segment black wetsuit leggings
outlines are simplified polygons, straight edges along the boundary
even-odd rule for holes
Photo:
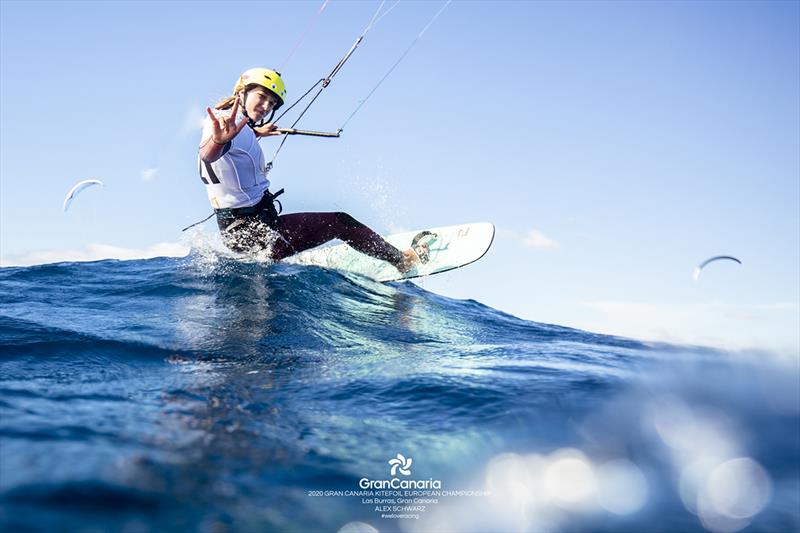
[[[390,244],[372,230],[346,213],[340,212],[308,212],[287,214],[274,217],[266,210],[260,213],[236,218],[218,217],[218,222],[227,246],[236,251],[245,251],[266,247],[272,240],[271,257],[277,261],[335,239],[342,240],[360,252],[390,263],[396,266],[401,265],[404,259],[402,252]],[[276,239],[272,232],[279,233]]]

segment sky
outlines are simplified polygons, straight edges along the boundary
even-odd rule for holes
[[[382,233],[483,221],[496,224],[494,247],[479,263],[419,282],[428,290],[451,297],[473,299],[522,318],[640,339],[770,351],[800,357],[800,2],[760,2],[469,2],[453,1],[348,124],[340,139],[290,138],[270,174],[273,190],[283,187],[285,212],[343,210]],[[320,2],[1,2],[0,19],[0,265],[182,254],[217,233],[212,220],[188,236],[179,230],[211,213],[196,167],[196,154],[204,108],[228,94],[241,71],[257,65],[280,69],[292,101],[331,70],[376,12],[380,2]],[[298,127],[335,132],[402,54],[445,2],[401,2],[377,22]],[[61,202],[71,186],[83,179],[101,179],[106,186],[87,189],[64,214]],[[743,261],[712,264],[695,283],[691,270],[705,258],[732,254]],[[261,142],[268,158],[278,144],[273,138]]]

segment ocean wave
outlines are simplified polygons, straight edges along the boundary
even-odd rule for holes
[[[348,523],[367,522],[381,531],[468,530],[492,531],[587,530],[637,531],[656,523],[666,529],[730,531],[752,526],[777,529],[800,525],[796,512],[798,437],[785,431],[800,421],[797,365],[758,354],[733,354],[703,348],[654,344],[523,320],[475,301],[446,298],[409,283],[384,284],[316,267],[268,263],[203,252],[184,257],[0,268],[0,523],[8,530],[209,530],[334,531]],[[401,453],[415,479],[441,478],[452,493],[481,494],[491,488],[495,497],[452,497],[433,505],[413,522],[385,519],[357,498],[309,498],[309,492],[356,490],[361,477],[380,480],[390,476],[388,461]],[[741,479],[755,487],[751,492],[721,492],[714,479]],[[637,496],[607,486],[610,482],[648,489]],[[603,493],[623,495],[606,502]]]

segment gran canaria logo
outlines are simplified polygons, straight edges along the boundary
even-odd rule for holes
[[[403,475],[408,476],[411,474],[410,467],[414,459],[405,457],[399,452],[396,457],[388,461],[391,466],[390,475],[395,477],[398,470]]]
[[[441,480],[431,478],[427,479],[400,479],[396,477],[398,473],[404,476],[410,476],[413,459],[405,456],[401,453],[397,453],[396,457],[389,460],[391,479],[385,479],[373,480],[365,477],[359,480],[359,487],[362,489],[442,489],[442,484]]]

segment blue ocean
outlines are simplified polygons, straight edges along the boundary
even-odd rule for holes
[[[768,353],[729,353],[707,348],[653,344],[523,320],[474,301],[445,298],[411,283],[384,284],[316,267],[203,258],[193,254],[187,257],[0,268],[0,529],[4,531],[135,532],[195,531],[199,532],[648,531],[800,531],[800,375],[797,361]]]

